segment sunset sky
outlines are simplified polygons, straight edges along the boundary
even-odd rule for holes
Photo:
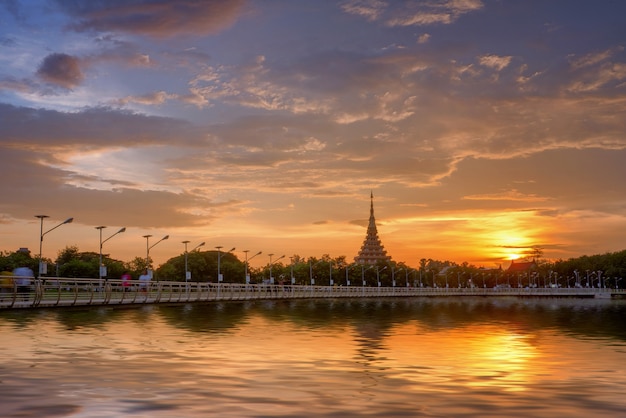
[[[536,245],[547,259],[563,259],[626,249],[626,1],[443,0],[407,1],[377,0],[315,1],[293,0],[223,1],[109,0],[0,0],[0,250],[13,251],[23,246],[38,254],[40,225],[35,215],[45,214],[44,231],[73,216],[75,221],[45,234],[42,256],[55,259],[59,250],[74,244],[82,251],[99,251],[98,225],[105,225],[104,240],[124,226],[127,230],[104,243],[103,252],[126,262],[146,255],[146,234],[152,234],[150,245],[169,235],[149,252],[157,265],[183,252],[186,239],[190,249],[205,240],[205,249],[237,247],[234,254],[243,259],[243,250],[264,251],[251,265],[267,264],[269,254],[310,256],[355,257],[364,241],[372,191],[379,235],[392,260],[417,266],[421,258],[465,262],[487,267],[507,266],[512,258],[525,256]]]

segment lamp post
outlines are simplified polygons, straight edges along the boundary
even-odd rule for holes
[[[223,248],[223,246],[218,246],[214,247],[218,250],[218,283],[222,282],[223,280],[223,278],[221,272],[221,248]],[[235,246],[228,251],[229,252],[231,252],[235,250]]]
[[[394,269],[394,267],[392,267],[392,287],[394,287],[396,286],[395,273],[403,270],[403,268],[401,268],[397,270]]]
[[[380,270],[378,266],[376,268],[377,277],[377,281],[378,287],[381,287],[380,276],[380,272],[385,270],[386,268],[387,270],[387,266],[386,266],[381,269]]]
[[[42,258],[42,246],[44,235],[61,226],[62,225],[73,222],[73,218],[69,218],[43,233],[43,219],[50,217],[47,215],[35,215],[35,217],[40,219],[40,234],[39,257],[39,275],[47,274],[47,264],[44,264]]]
[[[143,238],[146,238],[146,269],[150,272],[147,274],[151,275],[150,270],[151,272],[150,258],[149,253],[152,248],[162,241],[169,239],[169,235],[166,235],[158,241],[151,246],[149,244],[149,238],[153,236],[151,235],[144,235]]]
[[[271,254],[268,254],[270,259],[269,267],[270,279],[270,284],[274,284],[274,279],[272,275],[272,268],[273,264],[272,259],[273,253],[269,253]],[[281,259],[285,257],[285,255],[283,255],[281,256],[275,260],[274,259],[274,263]]]
[[[318,264],[322,262],[324,260],[320,260],[318,261],[314,264],[312,264],[312,262],[309,258],[310,276],[310,281],[311,285],[315,285],[315,281],[313,277],[313,266]]]
[[[354,263],[352,264],[347,264],[345,267],[345,268],[346,286],[350,286],[349,273],[348,275],[349,269],[349,268],[353,266],[354,264]]]
[[[415,272],[415,269],[411,269],[407,268],[406,270],[405,268],[405,277],[406,287],[409,287],[409,277],[408,277],[410,272]]]
[[[362,285],[363,287],[366,286],[366,283],[364,275],[365,270],[369,270],[369,269],[373,267],[374,266],[370,266],[366,269],[364,264],[361,264],[362,270]]]
[[[191,278],[191,273],[188,268],[188,253],[187,249],[188,243],[191,241],[187,240],[184,240],[186,241],[182,241],[185,247],[184,257],[185,265],[185,281],[189,281]],[[191,252],[192,252],[200,247],[205,245],[205,242],[202,242],[192,249]]]
[[[99,230],[99,244],[100,242],[99,249],[99,282],[101,287],[102,278],[107,275],[106,268],[103,264],[102,256],[103,258],[102,252],[103,244],[119,233],[122,233],[126,231],[125,227],[120,228],[119,230],[107,238],[103,242],[102,237],[102,230],[107,226],[98,226],[94,228]]]
[[[248,284],[250,283],[250,277],[248,273],[248,252],[251,250],[246,250],[242,251],[245,253],[245,261],[244,265],[245,269],[245,283]],[[262,254],[262,251],[259,251],[251,257],[250,256],[250,260],[259,255]]]
[[[333,283],[332,272],[332,268],[333,264],[332,260],[329,259],[329,286],[333,286],[334,282]]]

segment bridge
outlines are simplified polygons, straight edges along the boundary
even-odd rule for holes
[[[248,284],[168,281],[152,281],[148,282],[132,281],[125,284],[120,280],[112,280],[61,278],[30,279],[30,284],[26,286],[11,285],[0,288],[0,310],[18,308],[40,308],[82,306],[111,306],[149,304],[173,304],[197,302],[281,299],[352,298],[475,296],[554,297],[604,298],[623,297],[626,293],[626,289],[595,288],[462,288],[335,286]]]

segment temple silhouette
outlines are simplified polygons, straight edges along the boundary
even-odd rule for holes
[[[391,260],[383,246],[378,235],[374,213],[373,198],[373,192],[371,192],[371,201],[369,222],[365,239],[358,254],[354,259],[356,263],[366,265],[375,265],[381,262],[385,263]]]

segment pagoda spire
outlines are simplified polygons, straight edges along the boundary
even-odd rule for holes
[[[388,262],[391,258],[387,254],[378,235],[374,212],[373,195],[373,191],[370,191],[370,197],[371,201],[370,206],[370,215],[365,239],[357,257],[355,257],[355,261],[360,264],[376,265],[379,261]]]

